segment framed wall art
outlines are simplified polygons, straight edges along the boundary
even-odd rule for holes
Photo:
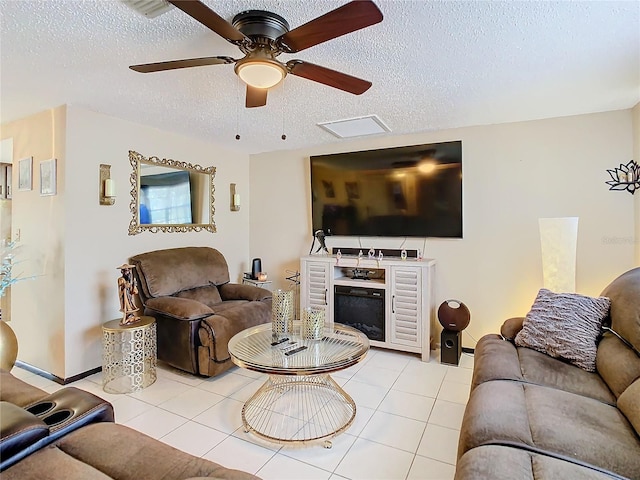
[[[40,162],[40,195],[45,196],[56,195],[56,158],[52,159],[46,160]]]
[[[32,157],[28,157],[18,161],[18,191],[28,191],[32,190]]]

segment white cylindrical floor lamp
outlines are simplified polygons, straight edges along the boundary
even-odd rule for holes
[[[544,287],[554,292],[561,293],[575,292],[576,276],[576,261],[578,217],[562,217],[560,218],[539,218],[543,272],[543,283]]]

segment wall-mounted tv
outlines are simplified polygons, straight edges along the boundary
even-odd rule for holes
[[[462,141],[447,142],[326,155],[310,156],[313,231],[322,230],[328,235],[365,236],[462,238],[463,230],[462,205]]]

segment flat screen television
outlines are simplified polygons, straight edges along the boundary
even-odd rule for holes
[[[310,156],[312,203],[312,221],[313,231],[322,230],[328,235],[363,236],[463,238],[462,195],[462,141],[447,142],[316,156]]]

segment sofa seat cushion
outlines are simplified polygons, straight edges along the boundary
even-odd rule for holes
[[[640,439],[622,413],[615,407],[590,398],[547,387],[517,382],[491,381],[477,386],[470,398],[465,411],[459,446],[459,456],[477,446],[504,442],[573,459],[631,478],[640,478]]]
[[[475,448],[465,453],[457,462],[455,480],[475,480],[479,478],[497,480],[555,480],[559,479],[586,480],[600,480],[621,479],[619,476],[537,453],[505,446],[488,445]]]
[[[0,370],[0,401],[6,401],[18,406],[23,407],[36,402],[49,395],[47,392],[31,385],[15,377],[9,372],[5,370]]]
[[[592,398],[615,406],[616,398],[598,374],[589,372],[532,349],[514,346],[511,342],[503,340],[500,336],[491,334],[481,338],[476,346],[474,357],[474,370],[472,384],[472,390],[478,385],[491,380],[510,380],[531,383],[551,387]]]
[[[594,480],[621,479],[619,476],[533,452],[505,446],[493,445],[488,445],[475,448],[464,454],[457,462],[455,480],[474,480],[481,478],[496,480],[546,480],[567,479]]]
[[[622,393],[618,399],[618,407],[633,426],[639,436],[640,436],[640,377]]]
[[[192,477],[209,477],[233,480],[257,480],[256,476],[236,470],[228,469],[218,464],[190,455],[122,425],[107,423],[89,425],[63,437],[51,446],[32,454],[2,473],[3,480],[14,480],[32,478],[42,480],[66,479],[73,480],[103,480],[114,479],[127,480],[150,479],[186,479]]]
[[[224,301],[212,306],[212,310],[217,314],[225,315],[225,311],[226,312],[233,309],[240,308],[245,305],[249,303],[247,300],[227,300],[229,301]]]

